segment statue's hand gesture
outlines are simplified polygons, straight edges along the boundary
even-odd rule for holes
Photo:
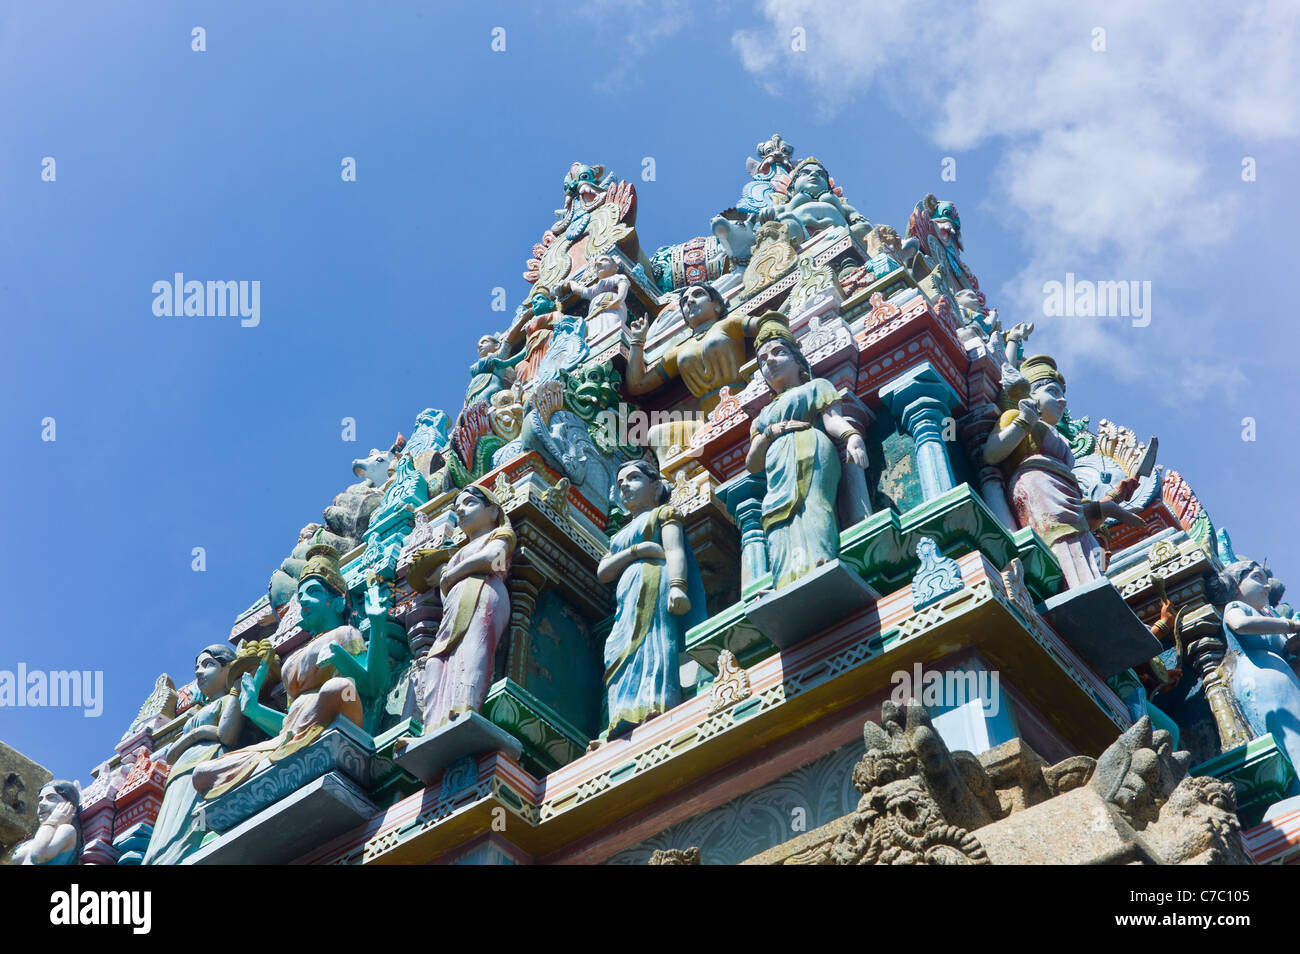
[[[392,596],[390,587],[377,577],[370,577],[366,588],[364,602],[364,610],[367,617],[371,619],[384,619],[392,605]]]
[[[639,316],[630,322],[628,326],[630,343],[636,345],[644,344],[648,327],[646,318]]]
[[[1033,427],[1039,420],[1039,414],[1037,402],[1031,398],[1019,400],[1018,407],[1021,418],[1027,425]]]
[[[681,615],[687,613],[691,608],[691,603],[685,589],[678,585],[672,585],[668,595],[668,610],[673,615]]]

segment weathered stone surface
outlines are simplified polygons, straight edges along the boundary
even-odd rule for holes
[[[37,826],[37,803],[41,787],[52,778],[52,773],[0,741],[0,863],[6,863],[14,847],[34,834]]]
[[[1159,863],[1158,856],[1131,827],[1116,808],[1110,804],[1093,788],[1085,786],[1009,816],[979,830],[977,836],[992,864],[1096,864]]]

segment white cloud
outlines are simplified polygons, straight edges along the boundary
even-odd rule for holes
[[[1041,310],[1043,282],[1070,272],[1096,280],[1151,280],[1158,304],[1184,283],[1191,263],[1245,224],[1240,198],[1223,188],[1236,171],[1216,167],[1223,142],[1241,140],[1253,147],[1300,134],[1299,66],[1300,13],[1294,3],[1257,3],[1205,10],[1166,0],[1106,4],[1086,10],[1014,0],[988,0],[968,6],[928,1],[891,5],[857,0],[763,0],[757,8],[767,24],[732,35],[741,64],[772,92],[789,93],[792,84],[810,84],[824,112],[836,115],[860,97],[885,102],[916,121],[938,149],[949,153],[989,146],[999,156],[988,205],[1026,237],[1023,269],[993,293],[1005,317],[1032,317]],[[1141,377],[1151,365],[1119,352],[1141,346],[1119,321],[1072,325],[1068,337],[1043,326],[1049,345],[1065,363],[1104,362],[1119,377]],[[1232,389],[1244,379],[1239,368],[1220,367],[1215,384]],[[796,26],[807,31],[807,53],[791,53],[789,39]],[[1093,52],[1094,28],[1105,29],[1105,52]],[[1207,371],[1186,365],[1179,378]]]

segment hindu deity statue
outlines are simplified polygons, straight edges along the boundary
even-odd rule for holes
[[[647,325],[644,319],[636,319],[630,326],[630,348],[626,379],[627,391],[634,396],[648,393],[669,383],[671,379],[680,375],[691,394],[698,398],[705,413],[711,412],[719,403],[721,387],[729,386],[735,394],[746,385],[739,368],[745,363],[746,339],[753,336],[757,329],[757,319],[729,316],[725,298],[710,284],[695,284],[682,289],[678,296],[679,310],[692,335],[673,347],[652,369],[646,369],[643,352]]]
[[[868,457],[862,432],[843,415],[839,392],[828,380],[816,378],[781,314],[769,312],[760,317],[756,345],[760,373],[776,396],[758,415],[751,426],[751,445],[745,462],[750,473],[765,473],[768,486],[762,504],[762,522],[767,541],[774,588],[781,588],[838,556],[839,528],[836,513],[837,493],[843,469],[836,443],[843,444],[848,465],[866,470]]]
[[[1085,500],[1073,471],[1075,462],[1068,443],[1055,426],[1066,410],[1065,381],[1051,356],[1035,355],[1021,362],[1017,384],[1002,397],[1005,405],[1020,395],[1019,404],[1004,411],[984,447],[984,461],[1001,467],[1008,477],[1007,491],[1012,510],[1021,527],[1031,527],[1053,551],[1061,567],[1067,587],[1075,587],[1104,576],[1104,552],[1092,532],[1110,517],[1130,526],[1143,527],[1142,518],[1119,505],[1137,489],[1137,478],[1127,477],[1101,501]]]
[[[512,345],[523,339],[522,359],[516,356],[515,381],[522,385],[535,376],[549,346],[555,321],[559,317],[557,304],[549,287],[539,284],[535,287],[526,302],[517,309],[515,320],[505,339]]]
[[[80,791],[73,781],[55,780],[47,783],[40,790],[37,809],[38,827],[34,837],[16,846],[10,863],[17,865],[80,865],[84,844],[80,819]]]
[[[1250,560],[1240,560],[1227,566],[1206,590],[1210,601],[1222,607],[1223,633],[1227,648],[1222,664],[1234,699],[1253,734],[1259,737],[1271,732],[1285,750],[1293,765],[1300,765],[1300,726],[1296,723],[1300,709],[1300,680],[1297,676],[1297,655],[1300,651],[1300,619],[1281,617],[1270,603],[1271,580],[1266,568]]]
[[[194,704],[178,738],[157,755],[170,766],[163,799],[144,858],[143,864],[176,864],[199,848],[207,831],[193,811],[202,798],[192,783],[192,774],[196,766],[234,750],[245,722],[237,691],[231,694],[236,650],[228,644],[214,644],[200,652],[195,661],[195,683],[198,690]]]
[[[604,650],[607,720],[601,739],[624,732],[675,707],[681,700],[678,660],[686,631],[706,618],[703,582],[685,536],[681,515],[668,504],[671,489],[654,465],[640,458],[622,465],[615,480],[622,506],[632,515],[625,526],[611,538],[609,552],[598,565],[597,576],[602,583],[616,582],[617,613]]]
[[[471,379],[465,395],[465,407],[469,407],[481,401],[490,401],[494,394],[511,386],[514,380],[514,368],[528,355],[525,348],[512,357],[505,357],[510,347],[504,336],[488,334],[481,337],[477,344],[479,359],[470,367]]]
[[[382,692],[387,679],[389,655],[384,636],[391,594],[381,582],[372,578],[365,593],[365,611],[372,636],[368,649],[361,631],[351,624],[347,585],[341,572],[337,553],[331,547],[319,546],[311,549],[299,581],[298,598],[302,616],[300,625],[313,638],[283,661],[280,677],[290,704],[284,713],[265,705],[260,698],[271,674],[272,654],[267,654],[253,674],[244,674],[240,681],[239,704],[245,717],[272,738],[196,764],[192,773],[195,790],[210,800],[226,793],[264,767],[309,746],[339,716],[363,727],[363,697],[373,697]]]
[[[552,325],[548,347],[536,367],[534,378],[538,382],[559,378],[561,373],[573,370],[589,356],[589,347],[587,343],[588,331],[586,320],[580,315],[567,315],[562,310],[556,312]]]
[[[442,569],[439,583],[443,609],[439,629],[423,663],[421,716],[427,732],[465,712],[480,710],[491,682],[497,646],[510,618],[510,602],[506,582],[516,541],[510,522],[498,499],[487,489],[475,484],[458,493],[453,506],[456,522],[467,538]]]
[[[630,289],[630,280],[619,272],[617,261],[612,255],[602,254],[591,265],[595,278],[586,284],[566,280],[557,289],[557,293],[576,295],[590,302],[586,318],[588,339],[595,341],[616,329],[624,327],[627,322],[627,299]]]
[[[795,165],[788,178],[780,180],[771,198],[771,204],[759,214],[761,222],[778,221],[785,223],[792,238],[801,241],[816,233],[832,227],[847,227],[861,239],[871,230],[871,225],[862,214],[842,199],[824,165],[814,157],[807,157]]]

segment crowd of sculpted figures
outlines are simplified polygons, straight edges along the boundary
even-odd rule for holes
[[[454,415],[430,407],[417,416],[412,434],[352,462],[357,477],[300,537],[269,583],[268,606],[285,628],[299,627],[306,637],[281,660],[268,641],[205,647],[194,660],[194,703],[177,738],[155,755],[171,768],[144,862],[174,863],[197,851],[206,835],[195,809],[310,744],[338,718],[373,733],[379,728],[391,675],[387,646],[397,560],[416,559],[422,587],[442,608],[437,632],[415,651],[417,676],[407,708],[427,733],[483,707],[511,619],[511,571],[518,543],[508,510],[485,479],[522,454],[535,453],[611,526],[595,575],[612,591],[614,611],[605,646],[600,747],[682,702],[678,661],[688,632],[707,618],[705,587],[665,470],[731,399],[754,394],[744,466],[762,484],[761,524],[772,593],[781,593],[839,555],[842,514],[870,515],[867,493],[847,512],[842,491],[872,485],[871,462],[881,449],[849,407],[858,399],[812,369],[810,346],[849,332],[832,306],[892,267],[910,276],[902,296],[922,294],[955,320],[970,352],[991,357],[1001,372],[997,417],[976,452],[1002,475],[1000,498],[987,501],[1012,529],[1031,528],[1054,554],[1069,589],[1105,576],[1107,553],[1095,534],[1102,526],[1144,525],[1130,503],[1152,458],[1095,501],[1082,490],[1066,430],[1066,379],[1048,354],[1024,355],[1031,323],[1004,329],[962,256],[961,221],[953,204],[928,195],[912,211],[905,238],[888,225],[874,226],[846,200],[824,164],[774,135],[749,158],[740,200],[711,218],[707,234],[644,255],[636,238],[636,189],[600,167],[574,163],[564,178],[564,204],[528,263],[529,288],[508,327],[478,336],[461,407]],[[1294,760],[1300,758],[1300,684],[1292,667],[1300,621],[1278,613],[1265,569],[1249,561],[1228,565],[1215,585],[1233,668],[1231,684],[1244,718],[1256,732],[1274,731]],[[75,785],[56,781],[41,792],[39,831],[14,857],[29,865],[76,862],[81,844]],[[686,407],[684,418],[653,426],[639,446],[624,443],[597,423],[601,411]],[[832,270],[799,251],[829,235],[852,239]],[[753,311],[736,307],[789,274],[798,279],[790,295]],[[450,502],[415,522],[412,513],[445,494]]]

